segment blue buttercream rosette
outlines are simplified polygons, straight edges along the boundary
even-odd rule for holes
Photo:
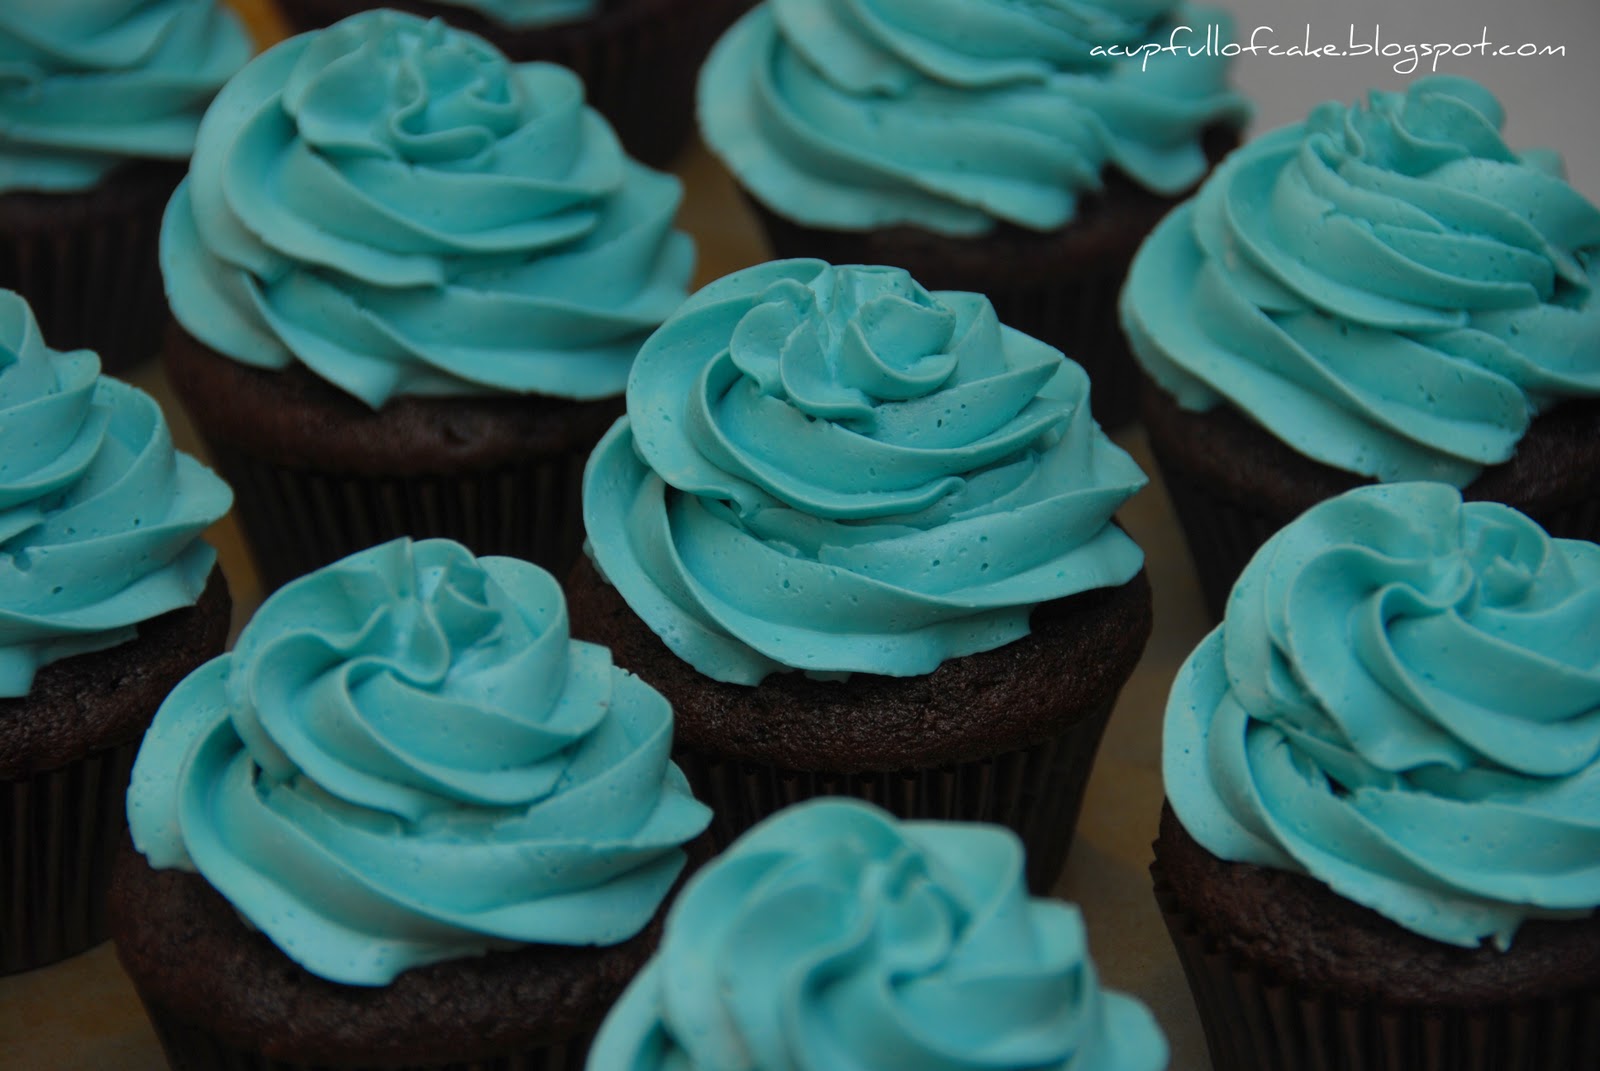
[[[1600,210],[1562,179],[1559,160],[1544,152],[1514,153],[1500,135],[1504,110],[1486,89],[1463,78],[1420,78],[1404,94],[1374,90],[1362,104],[1323,103],[1306,120],[1256,139],[1227,158],[1192,200],[1171,213],[1148,238],[1131,269],[1122,300],[1122,317],[1132,349],[1146,370],[1183,408],[1206,411],[1226,402],[1295,450],[1325,465],[1385,481],[1431,479],[1466,487],[1485,468],[1510,459],[1535,416],[1567,400],[1600,398]]]
[[[0,193],[19,190],[59,193],[86,190],[123,163],[137,159],[187,160],[192,152],[199,122],[214,94],[251,56],[251,41],[237,14],[219,0],[100,0],[94,3],[16,2],[0,5]]]
[[[648,923],[686,862],[682,845],[703,831],[709,818],[670,759],[672,711],[660,694],[612,664],[607,649],[569,639],[564,598],[551,575],[517,558],[476,558],[455,542],[397,540],[347,558],[285,586],[262,605],[232,651],[186,678],[163,705],[140,751],[127,801],[134,843],[154,867],[196,870],[287,955],[313,973],[345,984],[381,986],[409,967],[526,943],[608,946],[632,937]]]
[[[1203,641],[1177,675],[1166,712],[1163,770],[1171,805],[1193,839],[1219,858],[1306,873],[1341,895],[1433,940],[1470,947],[1489,937],[1505,947],[1526,918],[1586,916],[1600,900],[1600,544],[1552,538],[1527,517],[1500,503],[1463,502],[1455,489],[1436,483],[1399,483],[1361,488],[1317,505],[1276,535],[1257,554],[1234,587],[1224,622]]]
[[[1100,986],[1078,909],[1066,903],[1027,895],[1021,844],[1004,829],[978,824],[897,821],[881,810],[855,801],[829,800],[797,805],[756,826],[689,882],[669,913],[661,950],[624,994],[602,1028],[587,1065],[595,1071],[905,1071],[1157,1071],[1166,1066],[1167,1048],[1160,1030],[1141,1003]]]
[[[224,88],[202,122],[189,177],[174,196],[162,226],[161,263],[174,315],[193,336],[231,359],[274,370],[297,362],[375,409],[394,395],[528,394],[587,400],[619,394],[639,343],[682,301],[693,264],[693,242],[671,227],[682,194],[679,181],[628,159],[606,121],[584,104],[583,85],[573,72],[551,64],[515,64],[477,36],[398,12],[361,12],[328,29],[291,38],[258,57]]]
[[[49,348],[26,301],[12,291],[0,290],[0,698],[27,695],[38,668],[71,656],[113,647],[135,638],[138,624],[197,601],[216,562],[216,553],[201,537],[205,529],[228,511],[232,497],[227,485],[194,459],[174,449],[169,428],[157,402],[138,388],[101,374],[98,357],[86,350],[59,352]]]
[[[766,0],[727,32],[701,70],[698,104],[702,134],[747,189],[783,217],[821,228],[859,231],[904,224],[947,235],[974,237],[1006,224],[1047,232],[1072,222],[1084,197],[1102,189],[1104,172],[1114,167],[1146,188],[1168,196],[1188,188],[1209,169],[1200,134],[1211,124],[1241,125],[1249,111],[1244,99],[1226,87],[1227,60],[1214,55],[1129,57],[1126,50],[1183,39],[1182,25],[1203,37],[1209,25],[1229,26],[1223,12],[1165,0],[1076,0],[1070,3],[995,3],[970,0]]]
[[[792,259],[733,273],[696,294],[642,349],[628,386],[628,413],[596,448],[586,471],[584,505],[591,555],[602,574],[677,655],[714,679],[754,685],[771,672],[925,674],[945,660],[1001,646],[1028,634],[1030,613],[1042,602],[1127,582],[1142,568],[1142,553],[1110,517],[1146,480],[1130,457],[1107,440],[1089,413],[1087,376],[1056,349],[1000,324],[987,298],[971,293],[927,292],[902,270]]]

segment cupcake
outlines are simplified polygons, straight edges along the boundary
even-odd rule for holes
[[[157,402],[136,388],[101,375],[97,357],[88,351],[58,352],[46,346],[27,303],[16,293],[0,290],[0,782],[5,847],[0,862],[0,975],[41,966],[82,951],[107,938],[104,899],[113,858],[125,827],[121,802],[140,737],[169,690],[192,669],[223,650],[232,606],[213,551],[199,535],[229,508],[229,489],[193,459],[175,451]]]
[[[326,26],[367,8],[385,5],[428,17],[439,17],[488,40],[514,60],[551,62],[573,69],[583,79],[590,103],[609,120],[631,155],[653,166],[667,167],[686,145],[692,133],[695,78],[702,60],[719,34],[750,5],[751,0],[396,0],[380,5],[368,0],[277,0],[289,23],[300,30]]]
[[[837,799],[802,804],[766,820],[693,878],[669,913],[661,948],[606,1020],[588,1065],[591,1071],[802,1071],[904,1071],[1162,1071],[1169,1053],[1161,1031],[1142,1003],[1100,987],[1078,908],[1060,901],[1027,896],[1022,847],[1005,829],[944,822],[899,822],[873,806]]]
[[[886,0],[794,0],[761,4],[721,38],[701,73],[698,108],[702,135],[752,200],[776,256],[900,266],[929,287],[982,292],[993,301],[1002,321],[1063,350],[1086,369],[1095,388],[1096,417],[1110,428],[1134,415],[1137,377],[1115,319],[1115,297],[1139,241],[1236,141],[1249,107],[1225,83],[1227,61],[1214,56],[1106,54],[1151,42],[1183,41],[1181,26],[1229,25],[1221,12],[1175,3],[994,4],[981,0],[939,0],[916,8]]]
[[[1195,199],[1165,219],[1139,252],[1121,302],[1127,334],[1148,376],[1143,419],[1188,540],[1214,618],[1244,564],[1270,534],[1316,502],[1363,483],[1421,479],[1449,482],[1470,499],[1502,501],[1532,516],[1554,535],[1600,539],[1600,275],[1600,211],[1560,178],[1559,160],[1546,153],[1515,154],[1501,139],[1502,109],[1486,89],[1462,78],[1418,79],[1405,94],[1373,91],[1364,105],[1323,104],[1306,121],[1253,141],[1219,168]]]
[[[638,344],[683,300],[693,261],[692,242],[671,226],[682,192],[676,179],[644,168],[624,155],[606,122],[583,104],[581,83],[568,70],[544,64],[513,65],[478,37],[402,14],[376,10],[282,43],[254,61],[224,89],[202,123],[192,170],[170,203],[161,236],[162,271],[180,331],[169,351],[169,374],[220,469],[238,491],[241,523],[267,588],[398,534],[455,538],[479,553],[506,553],[565,570],[581,542],[579,492],[584,457],[622,408],[621,393]]]
[[[660,694],[614,666],[604,648],[570,641],[560,587],[543,569],[518,559],[474,556],[453,542],[395,540],[305,576],[266,600],[233,649],[190,675],[163,705],[140,753],[126,800],[133,845],[119,859],[111,906],[116,947],[174,1068],[577,1068],[604,1012],[655,947],[655,917],[708,818],[669,759],[673,715]]]
[[[12,3],[0,10],[0,219],[0,288],[18,291],[30,302],[46,336],[58,347],[95,349],[107,371],[117,372],[156,353],[168,318],[157,271],[157,236],[163,208],[184,172],[202,113],[218,89],[251,55],[251,43],[237,16],[214,0],[114,0],[96,3]]]
[[[824,794],[860,795],[905,816],[995,821],[1018,830],[1027,846],[1032,887],[1049,889],[1066,855],[1089,767],[1118,693],[1140,656],[1152,622],[1141,551],[1110,518],[1145,482],[1142,471],[1094,425],[1085,372],[1049,346],[1002,325],[982,295],[924,290],[902,270],[796,260],[765,264],[730,275],[693,296],[642,348],[627,389],[628,413],[598,445],[585,475],[584,506],[591,564],[581,561],[569,585],[575,633],[602,643],[674,703],[678,760],[713,813],[720,843],[793,800]]]
[[[1315,506],[1267,542],[1241,575],[1223,621],[1179,671],[1166,713],[1162,766],[1170,804],[1156,846],[1156,891],[1197,1003],[1215,1067],[1232,1071],[1431,1068],[1560,1069],[1600,1066],[1600,823],[1595,805],[1600,763],[1600,544],[1552,538],[1528,517],[1500,503],[1464,502],[1458,490],[1437,482],[1404,482],[1358,488]]]

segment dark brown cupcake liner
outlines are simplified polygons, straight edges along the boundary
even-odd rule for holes
[[[1192,559],[1206,609],[1213,623],[1222,620],[1233,585],[1257,550],[1277,531],[1294,518],[1269,516],[1221,496],[1209,495],[1179,472],[1168,468],[1157,455],[1167,491]]]
[[[186,172],[186,163],[138,162],[113,171],[97,186],[81,193],[11,193],[0,196],[0,287],[15,290],[30,302],[46,343],[56,350],[91,349],[98,353],[104,370],[115,374],[157,353],[169,314],[158,264],[159,225],[168,199]]]
[[[1195,567],[1207,611],[1213,622],[1221,621],[1233,586],[1253,556],[1273,534],[1293,520],[1294,516],[1272,516],[1221,496],[1210,495],[1158,457],[1166,486]],[[1546,512],[1531,510],[1525,512],[1548,532],[1556,537],[1600,541],[1600,495],[1588,501]]]
[[[1262,544],[1311,505],[1371,481],[1303,457],[1233,411],[1220,409],[1198,414],[1181,411],[1167,393],[1147,379],[1141,385],[1141,405],[1151,449],[1188,546],[1211,621],[1221,621],[1233,585]],[[1600,455],[1600,445],[1592,441],[1600,427],[1600,403],[1557,409],[1535,421],[1511,461],[1492,467],[1461,491],[1465,499],[1499,501],[1522,511],[1554,537],[1600,541]]]
[[[1027,880],[1033,892],[1044,896],[1053,887],[1069,853],[1079,812],[1097,749],[1115,702],[1115,695],[1057,736],[1039,744],[987,758],[930,769],[833,773],[796,770],[738,760],[721,760],[681,748],[673,757],[686,774],[696,796],[713,811],[712,837],[719,850],[762,819],[792,804],[822,796],[852,796],[875,804],[902,818],[986,822],[1008,826],[1020,836],[1027,852]]]
[[[700,64],[721,32],[752,5],[753,0],[604,0],[594,17],[545,26],[514,30],[468,8],[423,0],[392,0],[382,5],[369,0],[278,0],[288,22],[301,30],[326,26],[370,7],[387,6],[427,17],[438,17],[489,40],[513,60],[554,62],[577,72],[584,80],[589,103],[610,121],[630,155],[653,167],[668,167],[688,142],[694,129],[695,88]]]
[[[406,534],[417,539],[439,537],[457,540],[478,555],[508,555],[533,561],[560,577],[569,570],[582,545],[581,490],[586,454],[570,454],[508,467],[452,474],[387,477],[343,474],[278,465],[212,441],[208,451],[217,471],[234,487],[236,513],[266,591],[355,552]]]
[[[1528,514],[1539,523],[1548,533],[1559,538],[1581,539],[1600,543],[1600,494],[1590,500],[1547,511],[1532,511]]]
[[[1208,494],[1175,466],[1170,466],[1157,454],[1169,496],[1193,560],[1207,610],[1214,622],[1222,619],[1232,587],[1252,557],[1268,539],[1295,517],[1272,516],[1221,496]],[[1529,511],[1528,515],[1555,537],[1600,541],[1600,495],[1594,499],[1545,512]]]
[[[559,1044],[497,1058],[422,1065],[359,1064],[353,1065],[319,1063],[311,1064],[273,1059],[258,1053],[232,1047],[214,1034],[146,1002],[145,1008],[172,1071],[321,1071],[334,1067],[356,1071],[583,1071],[593,1034]]]
[[[126,789],[143,734],[169,690],[195,667],[224,650],[232,603],[220,569],[215,569],[195,605],[168,612],[141,624],[135,638],[118,646],[49,663],[38,671],[27,696],[0,699],[0,975],[37,968],[83,952],[109,938],[106,895],[125,826]]]
[[[1557,1071],[1600,1067],[1600,989],[1558,997],[1521,1002],[1513,992],[1497,1005],[1440,1009],[1341,1001],[1335,994],[1284,982],[1227,950],[1181,905],[1157,864],[1153,868],[1156,896],[1197,1007],[1213,1067],[1221,1071]]]
[[[235,490],[235,510],[266,590],[362,549],[402,536],[456,539],[477,554],[524,557],[562,576],[579,553],[582,541],[581,484],[587,454],[625,408],[621,396],[586,401],[509,393],[439,397],[395,396],[377,411],[295,363],[277,371],[254,368],[218,354],[175,325],[164,352],[166,371],[217,471]]]
[[[105,899],[125,820],[126,792],[139,740],[94,753],[62,767],[0,784],[0,834],[3,838],[5,888],[0,893],[4,915],[0,922],[0,975],[29,970],[73,956],[108,939]]]

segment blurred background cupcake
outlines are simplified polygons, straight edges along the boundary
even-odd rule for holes
[[[1447,484],[1412,482],[1358,488],[1314,506],[1266,543],[1239,578],[1222,624],[1195,650],[1178,675],[1166,711],[1162,771],[1170,804],[1156,844],[1156,891],[1195,998],[1215,1068],[1236,1071],[1395,1071],[1416,1068],[1566,1069],[1600,1063],[1600,825],[1600,544],[1551,538],[1529,518],[1499,503],[1467,502]]]
[[[1178,25],[1231,27],[1222,12],[1172,2],[1000,5],[981,0],[937,0],[917,5],[871,0],[774,0],[759,6],[722,37],[701,73],[698,108],[702,136],[751,198],[776,256],[903,267],[929,288],[977,291],[992,299],[1002,321],[1057,347],[1089,371],[1098,421],[1111,428],[1134,416],[1137,381],[1115,315],[1116,294],[1139,241],[1236,142],[1250,109],[1226,84],[1228,61],[1214,55],[1110,56],[1103,51],[1183,37]]]
[[[278,7],[295,31],[327,26],[364,9],[383,6],[442,19],[485,38],[513,60],[551,62],[573,69],[584,81],[589,102],[612,124],[630,154],[651,166],[666,167],[680,154],[692,135],[695,78],[702,60],[716,38],[753,0],[396,0],[382,5],[366,0],[278,0]]]
[[[1013,835],[991,825],[897,821],[880,809],[854,801],[829,800],[798,805],[764,821],[693,878],[669,914],[660,951],[607,1018],[588,1066],[593,1071],[708,1071],[736,1066],[754,1071],[839,1068],[874,1071],[987,1069],[991,1071],[1163,1071],[1168,1051],[1161,1030],[1141,1002],[1100,986],[1078,908],[1056,900],[1028,897],[1022,848]]]
[[[673,227],[681,184],[628,159],[570,71],[546,64],[514,65],[476,36],[397,12],[373,11],[271,48],[230,82],[202,123],[193,169],[172,200],[162,232],[162,270],[180,331],[167,352],[169,375],[219,468],[238,492],[240,520],[267,589],[365,546],[401,534],[454,537],[481,553],[511,553],[563,571],[580,542],[579,488],[583,458],[621,409],[621,392],[638,345],[682,301],[692,268],[693,243]]]
[[[817,795],[860,795],[904,816],[994,821],[1017,829],[1027,846],[1032,888],[1048,890],[1065,860],[1089,768],[1118,693],[1139,659],[1152,624],[1142,553],[1111,517],[1146,481],[1141,469],[1092,422],[1086,374],[1050,346],[1003,326],[981,294],[927,291],[902,270],[797,260],[768,263],[730,275],[695,294],[643,347],[628,384],[628,411],[592,454],[583,495],[589,554],[569,583],[575,634],[601,642],[674,703],[678,760],[712,809],[721,842],[787,803]]]
[[[58,352],[47,346],[24,299],[0,290],[0,828],[5,830],[0,871],[0,974],[33,968],[77,953],[107,938],[104,898],[113,860],[125,828],[123,797],[141,736],[168,692],[190,670],[221,651],[227,636],[231,603],[213,549],[199,536],[229,508],[228,487],[193,459],[175,451],[157,402],[137,388],[100,374],[98,359],[90,351]]]
[[[201,116],[215,93],[250,58],[252,44],[238,16],[215,0],[65,0],[51,3],[19,3],[0,6],[0,286],[24,294],[51,343],[64,349],[89,348],[100,354],[105,370],[116,373],[157,352],[168,319],[157,266],[157,236],[163,207],[184,173]]]
[[[570,641],[560,587],[547,572],[517,559],[474,556],[453,542],[397,540],[347,558],[283,588],[264,603],[231,651],[190,674],[163,705],[140,753],[126,801],[133,844],[119,859],[111,906],[117,951],[175,1069],[580,1068],[593,1030],[657,942],[656,916],[709,817],[669,760],[673,714],[663,697],[614,665],[604,648]]]
[[[1546,152],[1514,153],[1501,138],[1502,109],[1487,89],[1463,78],[1418,79],[1405,93],[1373,91],[1362,104],[1322,104],[1306,120],[1253,141],[1219,168],[1196,197],[1165,220],[1140,251],[1122,298],[1129,340],[1147,374],[1143,418],[1215,618],[1243,565],[1269,535],[1314,503],[1364,482],[1435,478],[1461,488],[1467,498],[1507,502],[1562,537],[1600,538],[1600,210],[1563,180],[1559,159]]]

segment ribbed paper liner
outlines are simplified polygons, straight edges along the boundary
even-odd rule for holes
[[[166,203],[184,173],[183,165],[133,164],[128,173],[106,179],[122,187],[81,194],[61,194],[55,206],[43,211],[35,224],[13,209],[0,207],[0,287],[17,291],[29,301],[47,345],[59,351],[88,347],[100,355],[103,371],[119,372],[157,353],[169,315],[158,263],[159,228]],[[47,200],[46,195],[30,195],[38,204]]]
[[[105,901],[113,864],[125,826],[125,797],[131,770],[139,745],[137,741],[100,751],[65,766],[0,785],[0,903],[4,921],[0,928],[0,975],[41,967],[84,951],[108,938]]]
[[[386,477],[349,475],[280,466],[212,441],[208,445],[214,465],[234,489],[236,513],[257,565],[264,589],[269,591],[305,573],[363,549],[402,535],[451,538],[480,555],[509,555],[534,561],[558,576],[566,575],[582,544],[581,489],[586,452],[533,460],[521,466],[439,476]]]
[[[1529,514],[1553,536],[1562,538],[1579,539],[1600,543],[1600,494],[1589,500],[1572,504],[1561,509]]]
[[[736,760],[717,760],[681,748],[674,756],[700,800],[713,809],[712,837],[719,850],[761,819],[791,804],[821,796],[850,796],[870,801],[903,818],[992,822],[1011,827],[1023,840],[1027,854],[1027,875],[1030,888],[1041,896],[1050,890],[1066,861],[1094,756],[1115,702],[1115,695],[1058,736],[1034,746],[975,761],[936,768],[843,774],[795,770]]]
[[[658,10],[633,17],[606,15],[594,32],[554,35],[523,34],[505,47],[512,58],[546,60],[574,69],[584,80],[589,103],[608,119],[631,156],[653,167],[668,168],[693,134],[696,84],[701,63],[720,33],[751,5],[754,0],[688,0],[651,5]],[[631,6],[643,8],[642,0],[631,0]]]
[[[1193,561],[1206,609],[1212,621],[1221,621],[1233,585],[1255,552],[1280,528],[1293,518],[1271,517],[1243,507],[1226,498],[1208,494],[1182,473],[1168,468],[1157,454],[1167,491]]]
[[[1003,290],[990,295],[1001,322],[1058,347],[1083,368],[1089,377],[1091,413],[1104,428],[1117,429],[1136,419],[1139,373],[1117,318],[1117,301],[1130,259],[1116,265],[1102,264],[1103,277],[1074,279],[1065,289],[1058,280],[1043,286],[1037,276],[1029,286],[1012,279]]]
[[[651,166],[667,168],[688,142],[693,131],[695,88],[700,64],[719,34],[752,4],[753,0],[605,0],[594,16],[565,23],[515,30],[462,7],[422,0],[391,0],[386,5],[369,0],[278,0],[289,24],[302,29],[328,25],[365,8],[388,6],[430,17],[439,17],[485,38],[515,61],[551,61],[576,71],[584,80],[588,102],[610,121],[630,155]]]
[[[593,1034],[587,1034],[558,1045],[487,1059],[423,1065],[365,1064],[308,1064],[272,1059],[261,1054],[232,1048],[209,1031],[186,1022],[146,1002],[146,1010],[173,1071],[320,1071],[335,1067],[352,1071],[583,1071]]]
[[[1600,991],[1579,992],[1567,999],[1520,1002],[1510,993],[1502,1005],[1465,1009],[1429,1009],[1340,1002],[1333,994],[1280,982],[1265,971],[1226,952],[1179,903],[1155,865],[1156,896],[1194,998],[1215,1071],[1576,1071],[1600,1067]]]

